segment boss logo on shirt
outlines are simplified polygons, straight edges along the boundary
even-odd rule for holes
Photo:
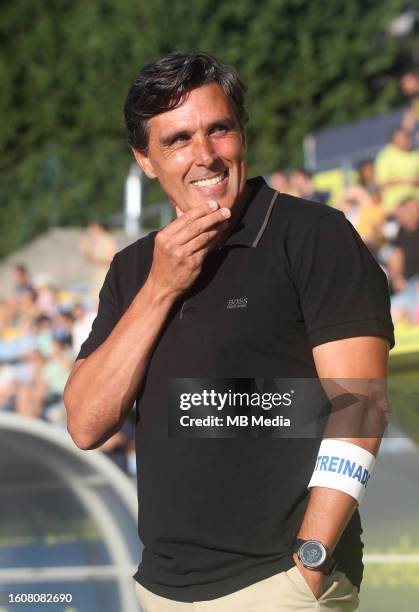
[[[241,298],[229,299],[227,305],[227,309],[243,308],[247,307],[248,299],[247,297],[243,297]]]

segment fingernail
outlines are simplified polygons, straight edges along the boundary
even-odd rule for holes
[[[209,202],[208,200],[208,205],[211,210],[216,210],[218,207],[218,205],[216,201],[210,200]]]
[[[224,217],[228,218],[232,215],[231,214],[230,210],[226,208],[222,208],[220,212]]]

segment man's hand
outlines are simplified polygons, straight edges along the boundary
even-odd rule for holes
[[[226,208],[218,208],[217,202],[211,201],[206,204],[192,209],[180,216],[158,233],[155,239],[155,245],[152,265],[148,279],[164,294],[176,298],[192,285],[200,273],[204,260],[209,251],[215,246],[221,235],[228,227],[228,220],[231,215],[230,210]]]
[[[316,600],[320,598],[324,591],[324,576],[323,572],[316,570],[312,570],[305,567],[300,561],[297,554],[294,552],[293,557],[294,561],[303,577],[316,598]]]

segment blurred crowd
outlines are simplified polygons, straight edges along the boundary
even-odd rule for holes
[[[108,267],[118,245],[102,224],[96,222],[91,224],[79,244],[79,248],[91,267],[90,291],[74,290],[58,287],[53,278],[44,273],[31,274],[23,264],[16,264],[10,269],[12,294],[0,300],[0,410],[18,413],[25,416],[38,417],[66,430],[66,414],[63,402],[63,390],[75,359],[82,343],[89,333],[96,313],[98,287],[102,284]],[[133,458],[133,419],[128,419],[125,427],[99,448],[126,472],[131,473],[135,470]]]
[[[13,289],[11,295],[0,299],[0,410],[43,419],[61,428],[66,429],[66,416],[62,398],[65,384],[82,342],[87,337],[96,313],[98,294],[111,260],[117,249],[117,244],[104,224],[96,221],[91,223],[78,246],[91,270],[90,293],[62,288],[49,276],[16,263],[10,270]],[[419,73],[407,73],[400,82],[409,104],[401,125],[392,129],[388,143],[374,159],[365,159],[358,164],[352,181],[336,201],[331,201],[330,192],[316,189],[314,178],[304,169],[278,170],[269,176],[270,185],[279,191],[311,200],[337,206],[354,226],[387,275],[390,287],[393,319],[396,324],[419,325]],[[101,447],[102,451],[125,471],[135,473],[133,418],[129,418],[122,430],[113,436]]]
[[[401,78],[401,87],[407,99],[408,106],[400,126],[395,126],[389,135],[387,144],[377,155],[375,159],[366,159],[358,162],[354,179],[335,202],[330,202],[330,192],[317,190],[312,175],[303,169],[294,169],[289,172],[275,171],[269,178],[271,186],[278,190],[311,200],[330,204],[339,208],[354,226],[387,275],[391,294],[392,314],[395,323],[419,324],[419,72],[408,72]]]

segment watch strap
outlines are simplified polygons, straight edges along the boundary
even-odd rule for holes
[[[325,575],[329,575],[337,568],[337,563],[333,557],[329,555],[326,550],[327,556],[323,563],[316,569],[322,571]],[[294,553],[298,553],[301,545],[310,540],[307,540],[296,538],[293,543],[292,552]]]

